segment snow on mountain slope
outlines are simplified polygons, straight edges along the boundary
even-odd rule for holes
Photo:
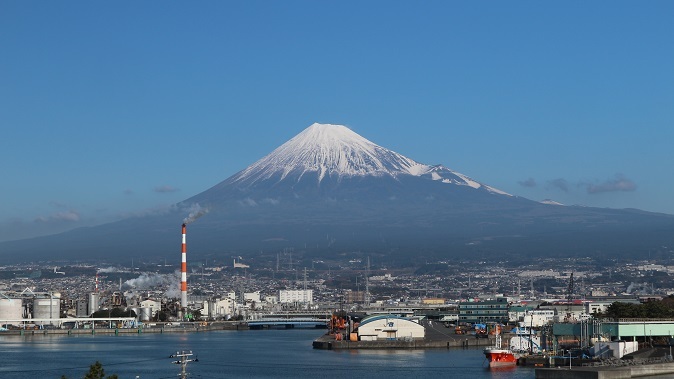
[[[280,181],[287,180],[299,181],[306,174],[316,174],[319,185],[326,176],[339,179],[343,177],[369,176],[378,177],[386,176],[398,178],[402,175],[425,177],[446,183],[471,187],[477,189],[482,188],[492,193],[508,195],[504,192],[477,182],[466,176],[441,166],[432,166],[420,163],[376,144],[359,135],[343,125],[321,124],[315,123],[267,155],[231,178],[231,182],[247,186],[251,186],[258,182],[271,179]]]
[[[550,205],[554,205],[563,206],[564,204],[558,202],[551,199],[545,199],[541,201],[540,202],[540,203]]]

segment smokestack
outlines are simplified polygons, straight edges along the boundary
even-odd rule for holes
[[[181,308],[187,308],[187,274],[186,251],[186,225],[184,222],[182,225],[182,238],[181,261]]]

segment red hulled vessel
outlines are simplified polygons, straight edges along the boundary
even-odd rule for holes
[[[495,346],[488,347],[483,350],[483,352],[489,363],[489,367],[502,367],[513,366],[517,365],[518,355],[510,349],[506,349],[502,348],[501,343],[501,337],[500,330],[497,330],[496,337]]]

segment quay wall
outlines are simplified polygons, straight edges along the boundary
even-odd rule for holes
[[[5,335],[72,335],[95,334],[132,334],[155,333],[184,333],[203,332],[221,330],[249,330],[247,324],[239,322],[214,322],[203,325],[203,323],[182,323],[179,325],[167,325],[167,324],[152,326],[146,326],[131,328],[106,328],[102,327],[98,328],[76,329],[17,329],[2,331],[0,332],[0,336]]]
[[[568,369],[570,368],[536,368],[535,373],[535,379],[573,379],[577,378],[582,379],[622,379],[654,376],[668,374],[674,374],[674,362],[669,362],[665,363],[655,363],[631,366],[611,367],[583,367]]]
[[[489,338],[459,337],[449,336],[443,339],[436,339],[430,340],[426,339],[410,340],[405,340],[401,339],[393,340],[362,341],[336,340],[333,335],[324,335],[313,341],[312,345],[314,349],[330,350],[355,349],[435,349],[442,348],[446,349],[451,348],[484,347],[494,345],[493,339]]]
[[[651,376],[655,375],[670,374],[674,373],[674,361],[669,363],[649,364],[645,365],[635,366],[630,366],[629,368],[631,372],[631,377],[635,378],[638,377]]]
[[[535,379],[628,379],[632,378],[629,368],[615,368],[599,370],[600,369],[576,368],[571,369],[565,368],[547,368],[543,369],[535,369]]]

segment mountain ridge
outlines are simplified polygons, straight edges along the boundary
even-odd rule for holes
[[[453,185],[465,186],[475,189],[485,190],[495,194],[513,196],[506,192],[479,182],[466,175],[452,170],[442,165],[427,165],[375,144],[342,125],[314,123],[310,126],[266,156],[206,191],[230,186],[234,186],[244,191],[250,189],[263,182],[270,182],[275,185],[288,180],[295,181],[288,184],[292,186],[309,178],[319,186],[326,178],[339,182],[345,178],[366,177],[391,178],[397,180],[406,176],[418,177]]]
[[[4,259],[105,257],[125,261],[132,256],[169,258],[178,250],[180,225],[191,210],[200,209],[208,213],[189,225],[190,255],[220,257],[230,254],[274,254],[281,248],[295,248],[296,257],[366,250],[384,256],[394,256],[414,262],[419,254],[429,259],[465,256],[499,258],[556,254],[562,256],[584,254],[635,255],[653,252],[674,244],[674,216],[641,211],[550,205],[511,195],[440,165],[426,165],[375,144],[341,125],[313,124],[263,158],[210,188],[177,204],[162,214],[127,219],[108,224],[33,239],[0,243],[0,253]]]

